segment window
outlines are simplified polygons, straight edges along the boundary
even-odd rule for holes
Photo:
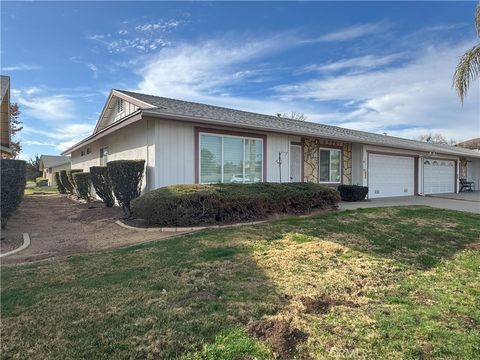
[[[102,147],[104,148],[100,148],[100,166],[106,166],[106,165],[108,161],[108,147]]]
[[[200,178],[200,183],[235,183],[258,182],[263,181],[263,140],[261,139],[224,135],[205,134],[201,133],[199,142],[200,150],[199,164]]]
[[[319,149],[319,160],[320,164],[319,169],[319,182],[332,183],[341,183],[341,150],[335,149]]]
[[[91,148],[87,148],[86,150],[86,154],[90,154],[91,152]]]
[[[80,154],[80,156],[84,156],[85,155],[85,151],[82,150]]]
[[[123,99],[118,99],[117,102],[117,113],[119,113],[123,112],[123,107],[124,103]]]

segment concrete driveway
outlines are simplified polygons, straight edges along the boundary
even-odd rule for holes
[[[457,193],[429,195],[432,197],[458,200],[480,202],[480,191],[467,191],[465,192]]]
[[[451,197],[433,196],[412,196],[398,197],[374,199],[360,202],[341,202],[339,206],[339,210],[348,210],[362,208],[384,207],[395,206],[429,206],[442,209],[462,211],[480,214],[480,201],[474,199],[478,199],[479,192],[471,192],[473,193],[447,194]]]

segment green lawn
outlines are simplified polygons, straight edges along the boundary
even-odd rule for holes
[[[2,358],[69,359],[272,359],[275,353],[283,358],[402,359],[480,359],[480,251],[467,245],[480,241],[480,215],[420,207],[359,210],[333,213],[311,218],[295,218],[238,228],[209,230],[167,240],[110,251],[24,266],[4,267],[1,274]]]
[[[36,183],[32,181],[27,181],[27,182],[24,193],[26,195],[33,195],[37,194],[41,195],[46,194],[54,194],[58,193],[58,190],[56,186],[36,186]]]

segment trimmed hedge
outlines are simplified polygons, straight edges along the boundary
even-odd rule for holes
[[[100,197],[107,207],[111,207],[115,204],[115,199],[113,195],[112,185],[110,179],[108,175],[108,170],[106,166],[95,166],[90,168],[90,172],[91,182],[95,190],[96,194]]]
[[[305,213],[319,209],[327,209],[335,206],[340,200],[340,195],[335,189],[313,183],[256,183],[254,184],[224,184],[202,185],[178,185],[160,188],[146,193],[132,202],[132,212],[135,217],[143,219],[152,224],[157,224],[161,226],[193,226],[203,224],[212,224],[237,222],[262,219],[272,214],[285,213],[292,214]]]
[[[21,160],[1,159],[0,168],[1,166],[1,228],[4,228],[8,219],[16,209],[22,200],[26,183],[26,162]]]
[[[72,175],[78,195],[79,197],[88,201],[90,198],[91,187],[90,174],[89,172],[76,172],[72,174]]]
[[[62,186],[66,189],[66,193],[73,194],[73,185],[70,181],[68,177],[67,172],[66,170],[61,170],[60,173],[60,179]]]
[[[58,190],[60,194],[66,194],[66,189],[62,184],[60,179],[60,175],[59,172],[55,172],[54,175],[55,182]]]
[[[139,196],[141,192],[141,182],[143,175],[145,160],[119,160],[115,161],[111,161],[107,163],[108,174],[111,181],[114,195],[118,202],[122,207],[126,216],[130,217],[131,213],[130,205],[131,201]]]
[[[70,183],[72,186],[72,194],[76,194],[78,197],[78,190],[76,187],[75,180],[74,182],[73,174],[80,172],[84,172],[83,171],[82,169],[72,169],[68,171],[67,170],[68,179]]]
[[[342,201],[360,201],[365,200],[365,198],[368,193],[368,187],[361,186],[355,185],[341,185],[337,188],[340,193]]]

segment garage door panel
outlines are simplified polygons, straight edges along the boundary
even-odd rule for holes
[[[455,161],[432,159],[424,159],[423,166],[423,174],[424,194],[430,194],[451,193],[455,192],[455,183],[456,179],[455,174],[456,172]]]
[[[414,195],[415,179],[415,162],[413,157],[375,154],[369,154],[369,166],[368,174],[369,198],[387,197],[394,196],[403,196]]]

